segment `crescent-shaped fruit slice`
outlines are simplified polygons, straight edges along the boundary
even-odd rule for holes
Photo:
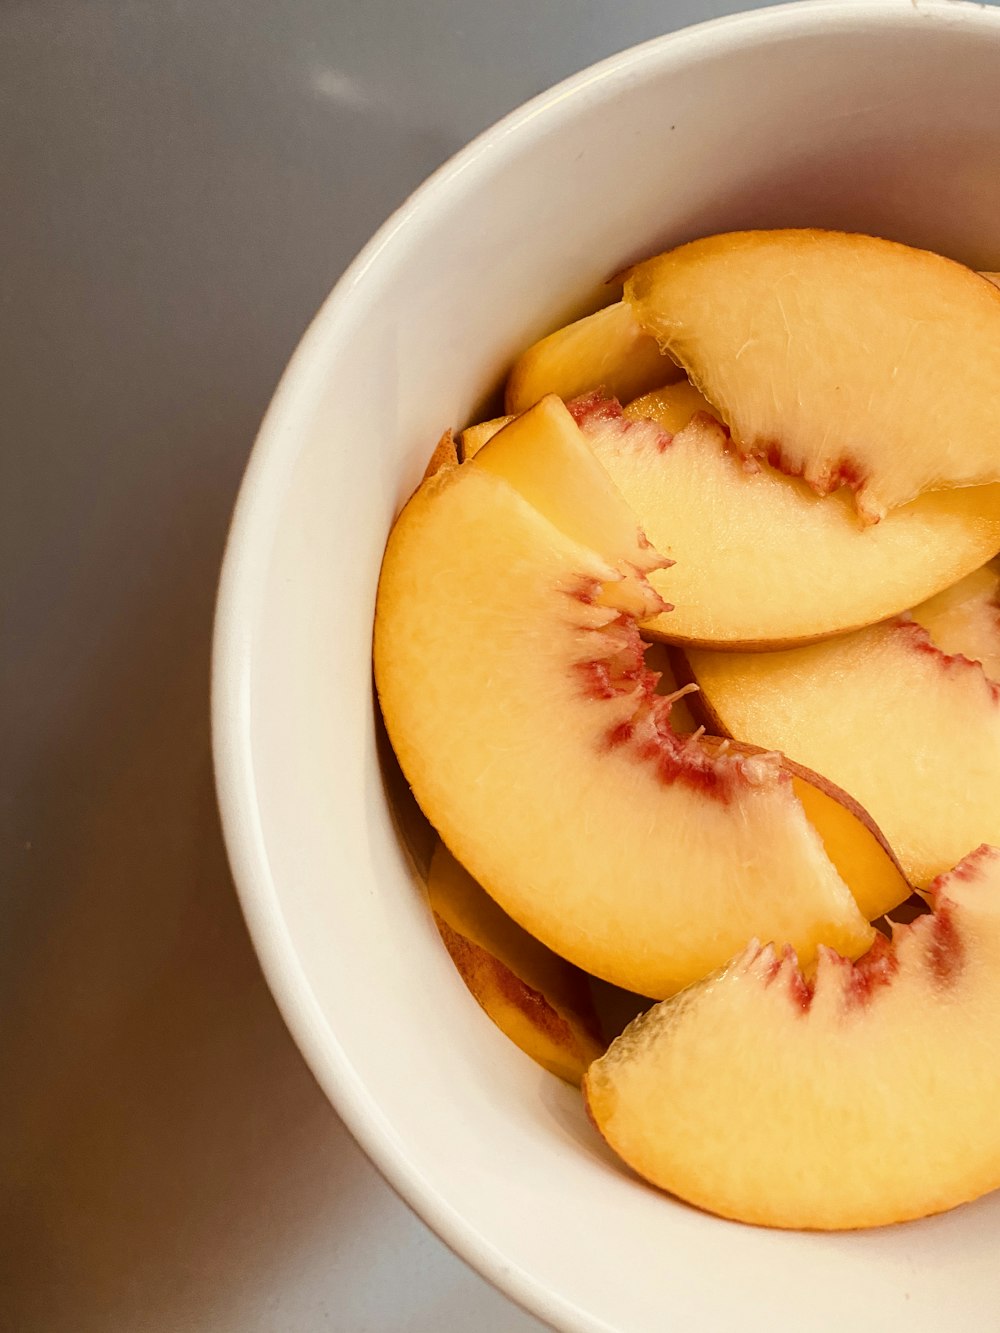
[[[1000,546],[1000,486],[929,493],[892,512],[878,525],[860,528],[848,492],[819,498],[804,482],[739,457],[718,421],[701,409],[674,435],[671,427],[697,400],[673,386],[635,401],[622,413],[615,402],[593,393],[570,405],[594,451],[657,548],[677,562],[672,570],[652,574],[653,586],[672,602],[674,610],[645,624],[644,632],[673,642],[751,650],[808,642],[886,619],[939,591],[983,564]]]
[[[625,420],[637,420],[648,418],[655,422],[672,437],[689,425],[695,416],[702,413],[721,423],[721,414],[688,379],[684,378],[678,382],[661,387],[630,401],[624,409]],[[755,469],[750,468],[747,473],[752,474]]]
[[[471,994],[497,1027],[537,1063],[571,1084],[579,1085],[588,1065],[605,1050],[587,976],[545,947],[504,914],[440,842],[432,855],[427,884],[428,900],[443,942]]]
[[[861,530],[846,492],[820,499],[799,479],[789,478],[767,466],[741,462],[706,399],[686,380],[643,395],[624,409],[598,391],[573,400],[569,407],[592,447],[657,548],[678,562],[669,573],[652,572],[652,585],[671,599],[674,608],[643,625],[644,634],[661,641],[738,650],[772,649],[809,642],[885,619],[953,584],[1000,548],[1000,486],[931,493],[888,515],[880,524]],[[511,420],[509,416],[479,423],[461,432],[462,456],[467,461]],[[798,552],[795,562],[788,561],[788,549]]]
[[[923,887],[980,842],[1000,843],[1000,682],[984,671],[983,658],[995,669],[1000,642],[994,571],[987,569],[902,618],[808,647],[773,653],[715,653],[688,649],[676,655],[679,677],[696,680],[701,690],[692,703],[719,732],[756,745],[771,747],[822,773],[854,796],[877,822],[912,884]],[[937,624],[944,638],[937,644],[927,631]]]
[[[914,608],[911,615],[928,633],[935,646],[947,655],[960,655],[980,663],[988,679],[1000,684],[1000,561],[994,560],[947,589]]]
[[[584,1087],[591,1118],[613,1149],[641,1176],[684,1199],[723,1216],[765,1225],[829,1230],[880,1225],[940,1212],[1000,1186],[1000,1023],[1000,851],[980,848],[935,885],[935,912],[896,930],[854,965],[823,949],[813,978],[806,981],[793,955],[753,944],[719,973],[635,1020],[588,1072]]]
[[[535,343],[520,355],[509,374],[505,392],[505,412],[515,415],[525,411],[550,392],[566,400],[598,388],[625,401],[658,386],[680,379],[684,374],[675,361],[661,353],[658,342],[640,326],[629,306],[619,302],[562,328]]]
[[[854,956],[869,946],[871,931],[794,793],[791,776],[776,755],[749,755],[672,733],[667,700],[655,696],[636,622],[663,609],[644,574],[664,562],[648,544],[562,403],[552,396],[498,434],[471,462],[439,472],[419,488],[396,522],[387,545],[379,586],[374,645],[376,683],[389,737],[416,798],[450,850],[507,913],[551,949],[607,981],[652,997],[663,997],[718,966],[754,935],[792,943],[808,957],[824,942]]]
[[[625,284],[625,298],[639,322],[681,364],[708,399],[720,409],[740,450],[802,477],[821,495],[849,486],[863,517],[870,522],[928,490],[1000,482],[1000,291],[969,268],[929,252],[870,236],[804,229],[729,233],[695,241],[634,267]]]
[[[467,461],[477,453],[500,430],[514,420],[514,415],[504,415],[497,418],[481,421],[465,428],[459,436],[459,450],[462,461]]]
[[[782,757],[782,767],[791,776],[793,792],[822,840],[825,851],[852,892],[865,919],[874,920],[893,910],[911,895],[911,889],[883,835],[866,811],[846,792],[816,772]],[[645,647],[645,666],[657,674],[655,693],[665,698],[671,728],[679,740],[698,731],[702,746],[710,753],[721,746],[739,746],[745,754],[767,753],[756,747],[704,735],[688,703],[688,696],[698,690],[692,682],[680,687],[674,669],[673,650],[655,641]]]

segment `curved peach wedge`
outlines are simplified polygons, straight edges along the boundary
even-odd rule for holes
[[[1000,931],[1000,851],[982,847],[934,886],[934,913],[898,928],[854,965],[829,950],[821,950],[813,977],[805,978],[793,954],[753,944],[719,973],[639,1017],[591,1068],[583,1085],[591,1117],[608,1143],[634,1170],[653,1183],[709,1211],[754,1224],[827,1230],[875,1226],[940,1212],[1000,1186]]]
[[[960,655],[980,663],[987,677],[1000,685],[1000,569],[994,560],[912,610],[911,615],[928,633],[934,645],[947,655]]]
[[[734,649],[757,649],[809,642],[887,618],[940,591],[984,563],[1000,546],[1000,486],[930,493],[887,515],[878,525],[860,528],[848,492],[820,498],[802,481],[738,457],[720,423],[677,385],[638,399],[621,412],[616,403],[594,393],[570,405],[597,457],[636,514],[652,544],[677,562],[668,572],[653,572],[651,582],[674,606],[673,612],[650,619],[643,632],[674,642]],[[697,409],[677,433],[672,429],[691,409]]]
[[[630,401],[624,409],[625,420],[652,419],[672,437],[689,425],[694,417],[701,413],[713,418],[721,424],[722,415],[688,379],[685,378],[675,383],[660,387]]]
[[[827,778],[782,756],[782,768],[791,776],[792,788],[807,817],[820,836],[826,853],[843,879],[850,886],[861,913],[869,920],[880,918],[901,904],[912,891],[884,836],[865,809]],[[669,723],[678,738],[705,730],[698,725],[689,700],[698,692],[694,682],[679,686],[673,659],[676,652],[656,640],[645,647],[645,665],[659,676],[654,691],[669,702]],[[700,744],[710,753],[722,747],[738,747],[744,754],[766,753],[757,747],[705,735]]]
[[[695,679],[701,688],[694,705],[717,730],[753,744],[775,748],[825,775],[852,794],[874,818],[912,883],[922,888],[967,851],[983,841],[1000,844],[1000,682],[987,676],[979,657],[996,664],[998,614],[995,601],[983,603],[984,589],[996,589],[993,574],[958,585],[946,600],[935,599],[911,615],[811,646],[775,653],[715,653],[688,649],[678,656],[681,676]],[[924,624],[944,626],[948,652],[932,640]]]
[[[629,306],[619,302],[549,334],[522,353],[511,370],[505,390],[505,412],[519,415],[550,392],[566,400],[598,388],[625,401],[656,387],[682,378],[683,372],[674,360],[662,353],[657,341],[639,325]]]
[[[437,844],[430,864],[427,887],[428,900],[442,939],[467,988],[497,1027],[536,1062],[565,1081],[578,1086],[589,1064],[605,1050],[587,978],[578,970],[546,948],[504,914],[441,843]]]
[[[551,396],[495,436],[470,462],[440,472],[421,486],[402,512],[389,538],[379,584],[374,647],[376,683],[389,737],[417,800],[450,850],[508,914],[555,952],[607,981],[648,996],[664,997],[721,964],[754,935],[788,941],[810,958],[824,942],[854,956],[868,947],[873,934],[793,791],[792,779],[776,755],[747,754],[675,735],[669,724],[669,701],[654,694],[655,677],[645,669],[637,622],[664,609],[645,576],[662,565],[561,402]],[[886,856],[886,877],[896,884],[899,872]]]
[[[461,457],[461,461],[467,461],[477,453],[493,436],[514,420],[514,415],[504,415],[499,417],[478,422],[465,428],[459,436],[459,450]]]
[[[879,238],[829,231],[791,230],[734,232],[697,240],[635,267],[625,282],[625,299],[640,324],[675,358],[724,417],[741,452],[770,461],[824,495],[844,486],[854,492],[859,512],[868,523],[930,490],[1000,482],[1000,291],[979,274],[941,256]]]

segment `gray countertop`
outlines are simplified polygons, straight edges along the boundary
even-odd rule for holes
[[[317,305],[365,238],[429,171],[504,111],[597,58],[668,29],[749,5],[668,0],[293,0],[285,5],[222,0],[6,0],[0,9],[0,242],[0,400],[3,410],[3,769],[5,818],[0,933],[0,1328],[18,1333],[213,1333],[513,1331],[538,1327],[448,1252],[378,1178],[318,1091],[273,1006],[248,943],[226,865],[214,803],[208,725],[209,646],[215,584],[229,513],[258,422],[286,359]]]

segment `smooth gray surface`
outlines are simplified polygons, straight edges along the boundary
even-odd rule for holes
[[[0,1328],[26,1333],[335,1330],[386,1333],[539,1328],[461,1264],[404,1208],[362,1157],[316,1088],[273,1007],[250,950],[226,868],[214,807],[208,734],[208,653],[215,580],[231,506],[259,418],[289,353],[321,298],[375,226],[435,165],[500,114],[583,64],[672,27],[748,6],[656,0],[433,0],[305,0],[283,5],[214,0],[7,0],[0,8],[0,246],[0,402],[3,408],[3,772],[5,817],[0,944]]]

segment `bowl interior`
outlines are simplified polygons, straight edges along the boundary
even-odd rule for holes
[[[771,1329],[806,1322],[811,1329],[875,1329],[904,1318],[908,1330],[991,1327],[1000,1197],[924,1222],[860,1235],[781,1234],[723,1223],[655,1193],[617,1167],[587,1124],[578,1096],[524,1058],[483,1016],[452,968],[422,902],[398,819],[407,808],[381,755],[370,669],[371,623],[381,552],[392,517],[416,483],[441,429],[465,424],[496,387],[513,354],[534,337],[599,301],[603,283],[631,260],[703,233],[746,226],[817,225],[871,231],[937,249],[980,267],[1000,269],[1000,13],[960,4],[818,2],[713,23],[627,53],[545,95],[466,150],[391,220],[345,278],[303,341],[266,420],[238,506],[220,597],[214,692],[220,798],[234,872],[266,973],[295,1036],[335,1105],[390,1179],[444,1237],[491,1278],[558,1327],[578,1329]]]

